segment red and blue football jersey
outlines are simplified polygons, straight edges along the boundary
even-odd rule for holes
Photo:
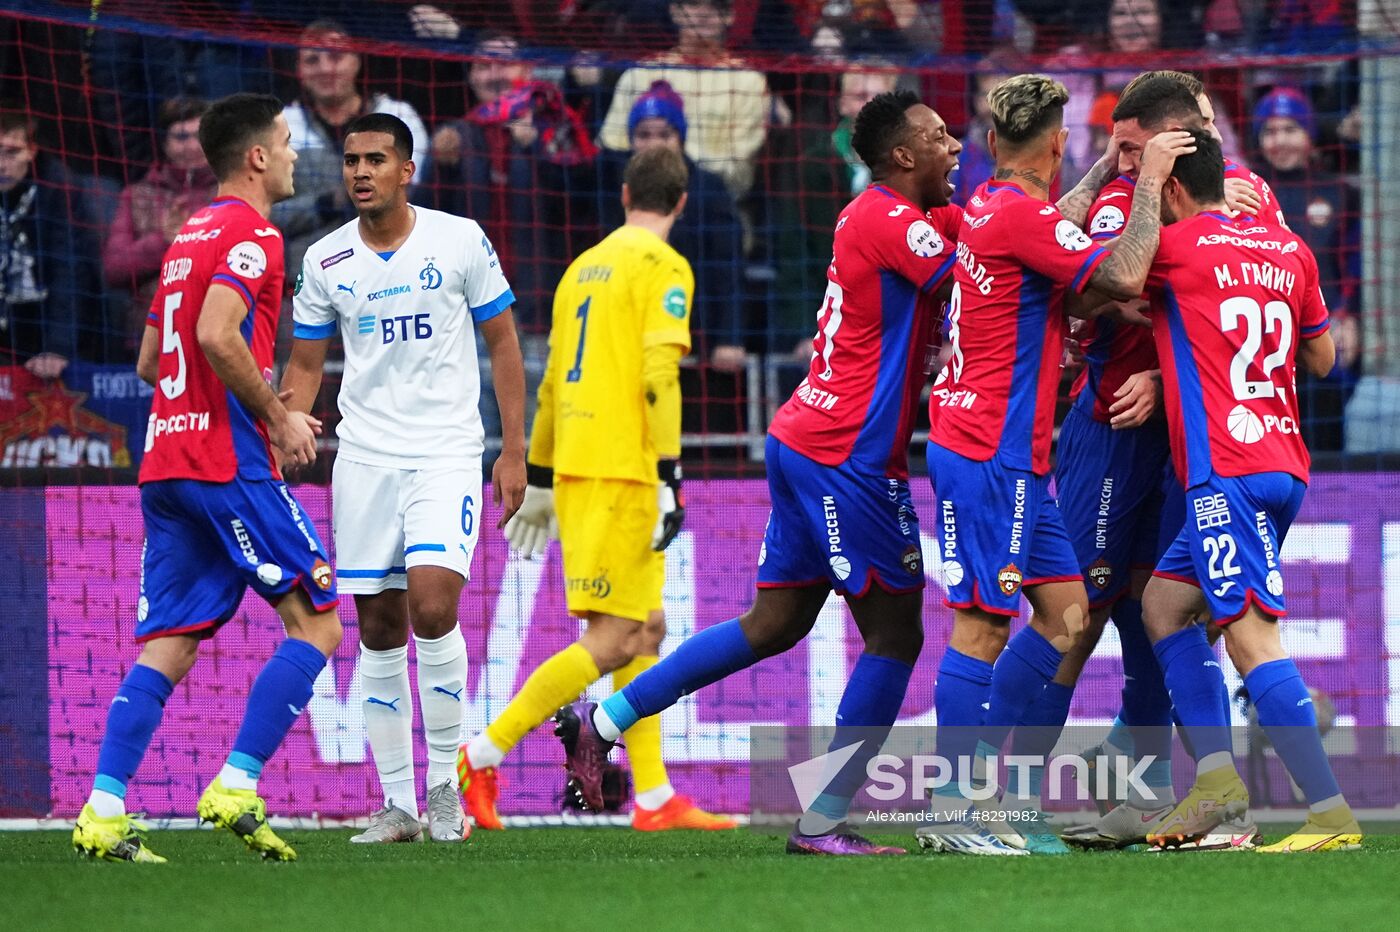
[[[1109,408],[1115,400],[1115,394],[1129,375],[1158,368],[1155,349],[1149,329],[1124,324],[1113,318],[1100,317],[1084,322],[1078,334],[1084,358],[1084,364],[1070,393],[1078,410],[1105,424],[1111,420]],[[1101,190],[1088,215],[1087,233],[1095,242],[1104,242],[1120,236],[1130,213],[1136,183],[1127,175],[1119,175]]]
[[[218,284],[236,292],[249,308],[240,330],[265,378],[271,381],[284,278],[283,242],[279,230],[247,203],[236,198],[220,198],[190,217],[165,254],[159,285],[148,316],[148,325],[157,329],[161,338],[158,376],[139,475],[140,483],[177,478],[226,483],[235,479],[281,479],[270,449],[266,427],[222,383],[205,357],[196,337],[197,322],[208,290]]]
[[[846,206],[835,227],[833,260],[827,271],[827,290],[818,315],[818,330],[808,374],[771,421],[770,434],[794,450],[823,465],[836,466],[849,462],[862,471],[904,480],[908,475],[907,455],[920,395],[929,371],[938,308],[932,294],[950,277],[955,260],[954,244],[963,211],[953,205],[924,212],[900,195],[877,183]]]
[[[1076,408],[1105,424],[1111,420],[1110,408],[1125,380],[1133,374],[1159,368],[1156,351],[1150,331],[1141,327],[1125,325],[1112,318],[1099,317],[1085,322],[1078,335],[1084,356],[1084,365],[1071,391]],[[1087,232],[1098,243],[1120,236],[1130,214],[1135,182],[1127,175],[1120,175],[1101,190],[1088,215]],[[1225,177],[1245,179],[1254,187],[1262,202],[1258,216],[1268,223],[1287,226],[1270,188],[1264,179],[1228,158],[1225,163]]]
[[[1316,259],[1303,241],[1287,229],[1250,218],[1231,219],[1220,213],[1206,212],[1166,227],[1147,283],[1153,318],[1153,333],[1161,365],[1173,460],[1178,475],[1189,490],[1212,476],[1235,477],[1267,472],[1287,472],[1307,483],[1310,458],[1300,432],[1295,380],[1295,358],[1299,341],[1319,336],[1328,329],[1328,313],[1320,291]]]
[[[1068,330],[1063,305],[1066,286],[1080,292],[1088,286],[1092,272],[1109,255],[1052,204],[1030,198],[1018,187],[988,181],[967,204],[958,236],[954,292],[949,304],[950,355],[930,397],[931,441],[973,460],[986,461],[997,455],[1007,467],[1048,474],[1061,355]]]

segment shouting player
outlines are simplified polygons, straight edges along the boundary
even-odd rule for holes
[[[346,127],[343,168],[345,189],[359,216],[310,247],[294,292],[295,341],[283,384],[297,410],[309,410],[318,392],[329,341],[338,329],[347,357],[338,403],[342,415],[332,486],[338,581],[343,592],[354,593],[360,629],[360,671],[367,734],[384,794],[384,805],[354,842],[422,841],[412,744],[414,702],[408,674],[408,636],[412,630],[417,660],[417,688],[428,752],[426,795],[429,834],[435,841],[461,842],[469,833],[456,784],[455,762],[462,729],[467,657],[457,609],[479,534],[484,433],[478,410],[479,382],[475,332],[480,330],[490,355],[503,426],[503,449],[492,471],[493,496],[508,518],[518,508],[524,489],[524,376],[511,308],[514,298],[489,241],[475,221],[408,204],[407,195],[415,170],[410,128],[393,114],[359,115]]]
[[[314,460],[319,421],[286,406],[269,384],[284,280],[282,236],[266,219],[273,204],[292,195],[295,155],[280,102],[270,96],[237,95],[215,102],[202,118],[200,144],[220,183],[214,202],[190,217],[167,251],[137,362],[140,376],[156,388],[139,479],[145,532],[136,639],[144,646],[111,704],[93,791],[72,833],[75,848],[103,859],[163,862],[143,844],[139,826],[125,813],[124,798],[174,687],[197,660],[199,645],[234,614],[248,586],[275,606],[288,634],[252,684],[243,721],[226,763],[198,800],[198,817],[229,829],[267,859],[293,860],[296,853],[267,826],[265,802],[257,795],[257,779],[312,695],[313,683],[341,639],[335,584],[323,545],[281,477],[277,460],[301,466]]]
[[[807,811],[787,842],[788,852],[837,855],[903,854],[903,848],[874,845],[843,824],[866,761],[896,718],[923,641],[921,612],[924,578],[917,521],[908,490],[907,450],[937,319],[937,294],[950,276],[954,255],[951,239],[962,212],[946,205],[960,147],[937,114],[907,91],[879,94],[856,117],[852,142],[875,182],[844,209],[835,227],[834,252],[808,374],[770,426],[765,458],[772,508],[759,557],[757,592],[752,606],[740,617],[708,627],[599,706],[578,703],[579,730],[568,764],[592,801],[599,799],[602,764],[615,741],[638,721],[658,714],[685,695],[794,646],[810,631],[832,589],[844,596],[866,643],[838,706],[836,747],[854,743],[846,729],[861,729],[865,744]]]
[[[1160,562],[1143,596],[1145,622],[1175,707],[1196,756],[1196,779],[1190,792],[1148,839],[1165,847],[1199,838],[1248,806],[1248,793],[1234,766],[1228,720],[1218,698],[1223,686],[1222,670],[1196,618],[1205,613],[1225,630],[1226,647],[1254,702],[1262,728],[1309,803],[1309,815],[1303,828],[1262,852],[1331,851],[1360,846],[1362,833],[1338,786],[1321,743],[1311,696],[1280,642],[1279,620],[1286,612],[1280,550],[1305,493],[1311,461],[1300,433],[1295,382],[1296,360],[1315,373],[1329,372],[1336,357],[1314,257],[1300,238],[1285,229],[1246,218],[1232,219],[1224,212],[1223,163],[1218,143],[1198,130],[1195,155],[1180,159],[1164,191],[1163,217],[1168,221],[1149,281],[1154,337],[1162,367],[1173,462],[1186,491],[1186,523]]]
[[[930,474],[938,500],[942,569],[955,624],[939,670],[935,699],[939,724],[938,751],[966,777],[939,787],[934,802],[937,825],[920,830],[920,844],[935,850],[998,855],[1021,852],[967,814],[966,791],[977,758],[997,754],[1005,737],[1052,678],[1087,623],[1088,604],[1077,560],[1049,488],[1049,459],[1060,358],[1067,329],[1065,294],[1091,288],[1123,301],[1137,295],[1158,240],[1160,186],[1176,153],[1188,149],[1186,134],[1161,134],[1149,144],[1129,223],[1112,253],[1093,244],[1073,219],[1048,202],[1050,181],[1059,171],[1067,132],[1061,124],[1067,93],[1060,83],[1041,75],[1019,75],[997,85],[987,94],[994,124],[990,139],[996,174],[969,201],[959,235],[956,279],[949,307],[950,356],[931,397]],[[1016,616],[1023,593],[1034,610],[1029,624],[1008,641],[1009,618]],[[1054,848],[1062,847],[1050,835],[1030,833]]]
[[[608,671],[619,689],[655,662],[666,629],[661,611],[665,549],[679,532],[684,514],[681,497],[679,361],[690,346],[689,319],[694,283],[689,264],[665,242],[684,205],[688,174],[682,155],[665,148],[634,155],[623,174],[624,225],[573,261],[555,293],[549,355],[532,432],[525,502],[505,530],[513,549],[527,557],[544,551],[555,532],[561,541],[569,612],[585,620],[586,630],[577,642],[541,663],[502,713],[459,752],[459,777],[478,827],[498,830],[496,766],[518,742]],[[734,828],[734,821],[705,812],[671,788],[662,759],[660,721],[650,717],[628,730],[628,749],[638,788],[632,826],[640,830]],[[590,807],[602,809],[601,798],[588,796]]]

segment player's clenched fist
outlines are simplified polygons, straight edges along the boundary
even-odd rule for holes
[[[551,539],[558,539],[558,524],[554,504],[551,469],[527,464],[527,473],[529,480],[521,505],[505,524],[504,533],[511,549],[526,559],[530,559],[536,554],[544,554]]]
[[[1147,177],[1163,182],[1170,175],[1176,159],[1181,156],[1196,152],[1196,147],[1192,133],[1182,130],[1171,130],[1157,134],[1144,147],[1138,183]]]
[[[659,516],[652,540],[652,550],[662,551],[674,540],[682,527],[685,511],[681,483],[682,474],[680,464],[675,460],[661,460],[658,464],[658,504]]]

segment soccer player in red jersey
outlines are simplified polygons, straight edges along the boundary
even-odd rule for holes
[[[267,825],[265,804],[257,792],[257,777],[312,696],[313,683],[341,638],[333,573],[317,533],[282,480],[278,461],[301,465],[314,461],[318,420],[287,408],[269,383],[284,281],[282,237],[267,218],[273,204],[292,195],[295,154],[278,99],[241,93],[214,103],[200,122],[200,143],[220,182],[215,200],[188,220],[166,254],[137,364],[141,377],[156,388],[139,477],[146,535],[136,633],[143,650],[113,699],[97,765],[94,788],[73,832],[74,848],[103,859],[149,862],[164,861],[145,846],[139,826],[125,811],[125,790],[158,726],[166,700],[197,659],[199,645],[234,614],[248,586],[275,606],[288,632],[252,685],[242,725],[226,763],[198,800],[199,818],[229,829],[265,858],[292,861],[296,853]]]
[[[1228,654],[1241,675],[1272,745],[1309,802],[1309,817],[1301,829],[1264,852],[1332,851],[1361,845],[1361,831],[1338,786],[1321,743],[1310,694],[1281,643],[1278,621],[1286,612],[1280,551],[1306,490],[1311,460],[1300,432],[1294,373],[1298,360],[1312,372],[1327,373],[1336,359],[1315,258],[1300,238],[1283,228],[1224,213],[1222,161],[1216,141],[1198,130],[1196,154],[1179,160],[1163,193],[1166,227],[1148,282],[1156,346],[1161,361],[1173,464],[1186,490],[1186,524],[1162,558],[1144,595],[1145,622],[1181,723],[1190,735],[1197,766],[1193,789],[1148,839],[1165,846],[1196,839],[1248,806],[1248,793],[1234,767],[1227,719],[1218,700],[1224,677],[1196,617],[1206,614],[1224,629]]]
[[[1071,392],[1074,401],[1059,434],[1056,474],[1057,499],[1086,580],[1091,612],[1085,635],[1065,657],[1056,676],[1029,710],[1013,746],[1013,753],[1042,756],[1053,746],[1067,717],[1072,691],[1111,614],[1120,638],[1124,668],[1123,707],[1104,745],[1085,752],[1087,760],[1124,755],[1153,759],[1139,783],[1133,783],[1124,803],[1095,822],[1067,830],[1066,839],[1095,847],[1140,844],[1174,805],[1170,770],[1171,705],[1141,620],[1141,595],[1153,568],[1184,522],[1184,492],[1170,468],[1165,421],[1160,418],[1160,375],[1150,330],[1102,317],[1085,322],[1079,331],[1085,364]],[[1089,213],[1088,231],[1094,241],[1106,244],[1116,238],[1126,222],[1144,147],[1154,134],[1168,128],[1202,128],[1218,139],[1211,104],[1199,80],[1178,71],[1148,72],[1128,84],[1113,111],[1121,174],[1103,188]],[[1226,160],[1226,201],[1233,213],[1277,212],[1265,184],[1256,189],[1244,168]],[[1243,815],[1198,846],[1236,847],[1257,837],[1257,827]],[[1039,796],[1039,769],[1030,767],[1028,795]]]
[[[1065,292],[1094,289],[1122,301],[1138,294],[1158,238],[1159,189],[1176,153],[1190,150],[1185,133],[1164,133],[1149,143],[1130,221],[1112,252],[1094,245],[1075,220],[1048,203],[1049,181],[1058,172],[1067,135],[1062,125],[1065,87],[1046,76],[1020,74],[989,92],[994,128],[990,137],[997,170],[968,203],[958,238],[958,266],[948,314],[952,353],[933,391],[928,465],[938,499],[942,568],[955,625],[940,668],[935,701],[940,725],[939,754],[965,773],[975,755],[996,755],[1005,737],[1050,680],[1087,623],[1088,605],[1078,563],[1049,489],[1049,457],[1061,351],[1067,331]],[[925,848],[977,854],[1017,853],[966,813],[966,781],[954,781],[935,791],[950,806],[934,814],[945,824],[920,831]],[[1034,611],[1030,624],[1008,641],[1009,619],[1017,614],[1023,590]]]
[[[936,331],[939,299],[951,276],[955,256],[952,239],[961,222],[961,210],[947,205],[960,146],[940,118],[912,93],[898,91],[878,95],[861,110],[854,123],[853,146],[872,172],[873,184],[845,208],[838,221],[809,373],[772,422],[766,456],[772,509],[758,561],[757,591],[752,607],[740,617],[708,627],[600,705],[576,707],[582,726],[569,754],[571,773],[596,794],[601,762],[617,737],[640,718],[659,713],[684,695],[796,645],[812,628],[832,589],[844,596],[866,643],[841,700],[833,749],[863,742],[808,810],[787,842],[790,853],[838,855],[902,854],[904,849],[871,844],[844,824],[851,799],[896,717],[923,640],[921,611],[924,574],[917,520],[908,489],[907,449]]]

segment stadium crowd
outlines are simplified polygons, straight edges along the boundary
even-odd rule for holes
[[[104,2],[92,31],[46,29],[0,19],[0,352],[41,378],[59,378],[69,360],[132,363],[163,254],[185,217],[211,195],[214,183],[194,134],[206,101],[236,90],[274,92],[283,100],[298,156],[296,197],[279,205],[273,219],[286,233],[288,268],[298,268],[307,246],[355,215],[341,185],[339,151],[346,124],[364,112],[402,117],[415,135],[416,202],[478,220],[491,236],[514,283],[530,382],[542,373],[550,294],[571,257],[621,221],[615,193],[628,154],[661,145],[683,151],[690,171],[689,204],[671,239],[696,274],[695,351],[686,398],[735,399],[755,390],[745,366],[762,356],[798,378],[808,356],[836,215],[870,180],[851,147],[852,116],[870,98],[899,84],[922,92],[964,143],[958,179],[959,203],[988,175],[986,89],[1008,74],[1039,70],[1056,75],[1072,92],[1065,119],[1072,131],[1059,189],[1072,187],[1101,151],[1121,86],[1143,66],[1204,49],[1233,54],[1328,53],[1356,39],[1350,4],[1318,1],[1189,0],[1166,11],[1158,0],[1007,0],[944,4],[913,0],[741,0],[383,3],[352,11],[333,3],[206,2],[230,36],[242,27],[264,44],[187,38],[152,3]],[[1273,188],[1284,213],[1318,257],[1340,354],[1333,373],[1301,385],[1305,436],[1315,452],[1344,449],[1343,412],[1361,371],[1361,221],[1368,208],[1355,187],[1360,140],[1357,61],[1317,54],[1269,68],[1213,67],[1203,75],[1217,102],[1226,155],[1247,165]],[[687,430],[740,430],[739,404],[688,407]],[[66,42],[88,70],[85,82],[67,82],[52,76]],[[160,19],[161,28],[102,28],[122,16]],[[949,60],[968,63],[962,74],[938,68]]]

